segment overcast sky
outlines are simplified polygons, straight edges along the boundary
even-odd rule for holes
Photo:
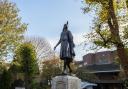
[[[92,17],[91,16],[87,14],[83,14],[82,8],[83,6],[82,2],[79,0],[11,0],[9,1],[15,2],[20,11],[19,14],[22,18],[22,21],[29,24],[28,27],[28,29],[26,33],[27,36],[37,36],[46,38],[48,40],[52,47],[52,49],[57,42],[58,42],[60,35],[61,32],[63,27],[63,24],[66,23],[67,19],[69,22],[69,29],[72,33],[74,37],[74,40],[76,45],[75,52],[76,50],[76,59],[81,60],[82,60],[82,56],[87,53],[86,52],[82,50],[84,49],[82,47],[78,46],[77,45],[84,41],[83,36],[83,35],[87,33],[89,31],[89,27],[91,26]]]

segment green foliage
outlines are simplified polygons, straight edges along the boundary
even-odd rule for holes
[[[4,61],[6,60],[0,60],[0,73],[1,73],[9,67],[9,64]]]
[[[37,64],[36,55],[33,45],[29,43],[24,43],[22,44],[17,48],[16,53],[16,57],[19,61],[20,63],[21,61],[22,71],[24,72],[28,71],[27,72],[29,76],[34,76],[38,71],[38,66],[37,68],[38,65]]]
[[[23,76],[23,71],[22,72],[21,62],[19,62],[19,60],[14,59],[10,64],[9,70],[11,73],[11,75],[14,81],[16,80],[14,79],[18,79],[17,78],[19,75],[20,77]],[[16,78],[14,78],[14,77],[15,77]],[[21,74],[22,74],[22,75],[21,75]]]
[[[125,88],[126,89],[128,89],[128,79],[125,79],[123,83],[123,84]]]
[[[122,39],[125,41],[123,41],[126,47],[127,49],[128,47],[127,43],[128,45],[128,40],[125,39],[128,39],[128,26],[124,28],[123,33]]]
[[[14,50],[16,46],[20,43],[21,39],[23,39],[23,34],[25,31],[27,27],[27,25],[26,24],[21,22],[21,17],[18,16],[19,11],[15,4],[11,2],[10,2],[7,0],[0,0],[0,60],[2,57],[6,57],[8,55],[6,54],[13,53]]]
[[[32,82],[31,85],[31,89],[42,89],[42,88],[39,83],[35,82]]]
[[[16,59],[15,59],[11,62],[9,70],[13,73],[15,74],[16,73],[22,73],[23,72],[21,68],[21,61]]]
[[[84,68],[80,67],[81,68],[78,68],[76,72],[76,76],[78,77],[83,81],[93,81],[99,79],[94,75],[96,74],[89,73],[89,71]]]
[[[26,86],[27,86],[31,87],[30,86],[33,80],[33,78],[39,71],[37,63],[35,50],[32,44],[28,43],[24,43],[22,44],[17,48],[16,53],[16,59],[20,60],[21,61],[21,65],[23,73],[25,74],[25,80]],[[29,89],[28,87],[25,89]]]
[[[10,89],[11,85],[11,75],[9,71],[8,70],[4,70],[1,76],[0,84],[0,88],[3,89]]]
[[[94,11],[95,14],[93,23],[92,28],[93,31],[87,35],[85,36],[89,41],[93,43],[97,46],[107,48],[111,48],[116,46],[118,43],[122,42],[126,47],[128,45],[127,36],[127,30],[125,29],[128,29],[123,27],[120,25],[124,25],[126,22],[127,17],[126,13],[122,11],[124,11],[125,3],[125,1],[121,1],[113,0],[84,0],[86,4],[85,6],[85,10],[87,8],[92,8],[88,11]],[[113,3],[114,12],[113,13],[110,11],[111,5],[110,7],[110,1],[111,1],[111,3]],[[117,36],[116,36],[112,34],[114,33],[121,34]],[[118,25],[118,23],[120,27],[121,26],[119,29]],[[125,14],[122,14],[122,12],[125,13]],[[116,18],[117,20],[117,21],[115,20]],[[116,17],[113,16],[115,15]],[[116,28],[115,26],[116,23]],[[114,30],[117,29],[119,30]],[[110,25],[111,23],[111,27]],[[99,47],[95,47],[97,48]],[[121,41],[120,40],[121,38]]]

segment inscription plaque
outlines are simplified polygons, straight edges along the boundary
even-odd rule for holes
[[[62,81],[58,81],[56,84],[56,89],[66,89],[66,83]]]
[[[81,85],[79,84],[81,84],[81,80],[79,78],[71,76],[57,76],[53,78],[52,81],[52,88],[50,89],[81,89]]]

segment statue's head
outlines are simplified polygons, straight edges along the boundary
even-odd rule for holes
[[[64,23],[63,31],[67,31],[68,29],[68,25],[67,27],[68,23],[68,21],[65,25]]]

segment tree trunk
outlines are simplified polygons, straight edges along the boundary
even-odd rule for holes
[[[28,73],[29,68],[28,67],[28,59],[26,59],[25,62],[25,89],[30,89],[30,85],[29,87],[30,84],[29,81],[30,77]]]
[[[108,2],[109,5],[108,10],[109,8],[109,12],[108,23],[112,37],[114,37],[114,43],[117,49],[117,53],[120,60],[121,65],[125,73],[125,76],[128,77],[128,57],[127,53],[125,49],[125,47],[122,41],[121,40],[119,33],[119,27],[116,15],[115,16],[115,12],[113,4],[113,0],[109,0],[109,4]]]
[[[123,46],[119,46],[118,48],[117,46],[117,51],[120,61],[122,67],[125,73],[125,76],[128,77],[128,58],[127,53],[124,47]]]

